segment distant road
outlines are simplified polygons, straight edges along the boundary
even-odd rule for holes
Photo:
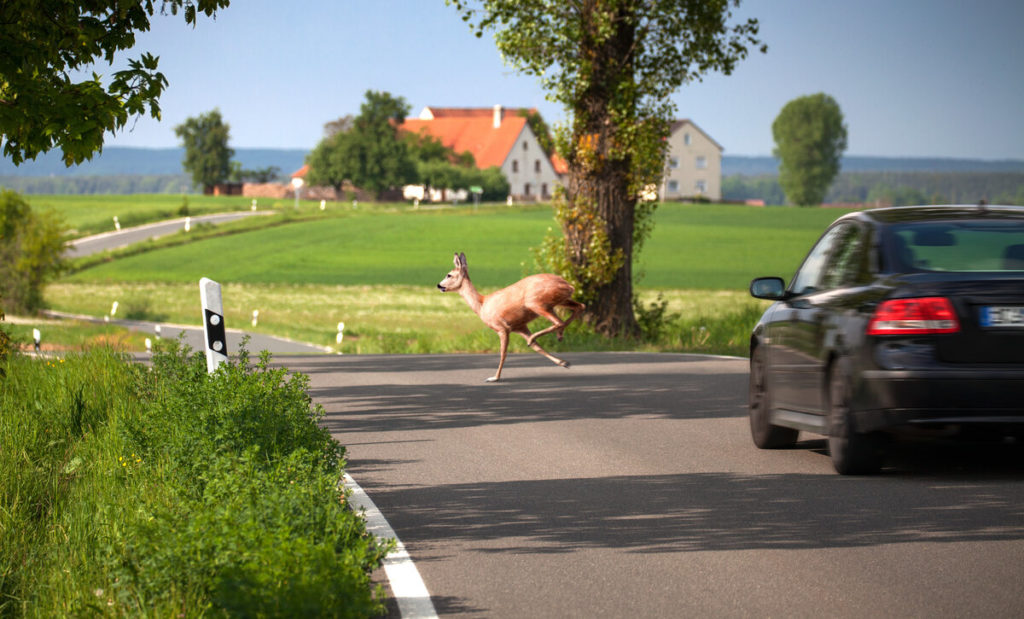
[[[73,258],[122,247],[135,243],[175,233],[183,228],[186,218],[179,218],[81,238],[69,244],[66,255]],[[232,354],[236,353],[243,337],[249,336],[248,350],[254,354],[266,350],[274,354],[312,354],[333,352],[329,348],[259,333],[249,332],[229,328],[227,332],[228,351]],[[203,350],[205,346],[202,326],[195,326],[120,319],[106,320],[94,317],[51,311],[45,313],[53,317],[112,323],[138,331],[150,332],[155,339],[158,326],[162,338],[176,338],[184,333],[184,342],[196,350]],[[217,224],[255,215],[269,215],[274,211],[240,211],[227,213],[191,217],[191,224],[206,223]],[[197,294],[197,322],[201,319]]]
[[[178,232],[184,228],[186,217],[163,221],[99,234],[81,238],[69,243],[66,256],[70,258],[76,258],[102,251],[120,248],[152,238],[157,238]],[[189,218],[192,226],[201,223],[214,224],[219,224],[255,215],[271,215],[274,211],[239,211],[235,212],[207,215],[201,215]]]

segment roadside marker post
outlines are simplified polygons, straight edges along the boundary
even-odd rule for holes
[[[115,217],[114,215],[113,220],[116,232],[121,230],[121,226],[116,215]]]
[[[259,312],[258,308],[257,310],[253,310],[251,325],[254,327],[258,327]]]
[[[184,227],[184,231],[188,232],[190,231],[191,223],[191,218],[192,217],[188,216],[185,219]]]
[[[344,336],[344,330],[345,326],[344,322],[339,322],[337,326],[336,344],[340,345],[342,344]]]
[[[33,333],[34,347],[34,352],[39,353],[41,349],[41,334],[39,328],[34,328],[32,332]]]
[[[214,373],[220,364],[227,361],[226,332],[224,323],[221,287],[219,283],[204,277],[200,281],[200,293],[203,312],[203,325],[206,344],[206,353],[208,373]]]

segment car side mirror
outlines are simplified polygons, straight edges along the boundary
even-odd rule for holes
[[[761,277],[751,281],[749,291],[754,298],[773,300],[781,300],[786,298],[786,290],[784,280],[778,277]]]

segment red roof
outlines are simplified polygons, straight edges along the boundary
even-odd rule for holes
[[[495,129],[493,125],[493,108],[429,108],[434,116],[434,120],[407,119],[401,127],[402,130],[418,133],[423,132],[438,139],[446,146],[452,148],[457,154],[467,151],[473,154],[477,167],[482,169],[494,166],[500,166],[504,163],[526,125],[526,118],[507,110],[503,111],[500,126]]]
[[[291,175],[292,178],[304,178],[307,174],[310,167],[307,163],[298,170]]]

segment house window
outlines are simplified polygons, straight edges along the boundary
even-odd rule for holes
[[[548,191],[548,187],[546,183],[541,184],[541,193],[542,197],[546,197],[549,195]]]
[[[695,186],[696,192],[699,194],[703,194],[707,192],[707,184],[706,180],[697,180]]]
[[[531,194],[531,187],[529,183],[524,184],[524,195],[526,196],[530,196]]]
[[[541,171],[541,162],[539,159],[535,161],[535,172],[540,173]]]
[[[702,156],[698,156],[696,159],[696,169],[707,169],[707,162],[706,157]]]
[[[667,191],[671,193],[678,193],[679,189],[679,185],[677,180],[670,180],[667,184]]]
[[[669,160],[669,167],[672,169],[677,169],[679,166],[679,157],[675,156],[671,156]]]
[[[690,146],[692,142],[691,134],[687,133],[685,134],[684,135],[684,143],[686,146]]]
[[[517,174],[518,170],[518,160],[513,160],[512,165],[512,172]]]
[[[522,146],[523,144],[523,149],[525,152],[528,148],[528,143],[527,141],[523,141]]]

